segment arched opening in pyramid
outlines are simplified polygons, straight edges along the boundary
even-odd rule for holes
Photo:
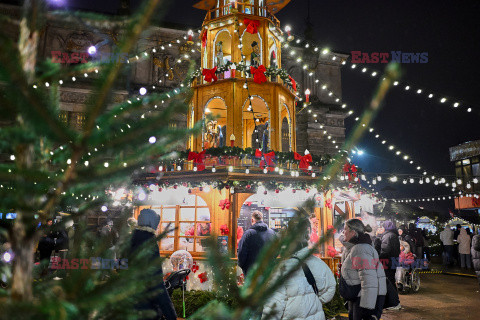
[[[243,148],[249,148],[262,149],[266,150],[270,149],[270,131],[271,133],[270,124],[270,109],[263,98],[253,95],[251,101],[247,98],[243,107],[242,117],[243,139]]]
[[[228,61],[232,61],[232,38],[229,31],[227,29],[223,29],[217,33],[215,37],[214,44],[214,53],[213,57],[212,66],[219,68],[225,65]]]
[[[281,151],[284,152],[291,151],[291,138],[292,140],[291,133],[291,120],[290,115],[288,109],[284,103],[282,106],[281,118],[280,116],[281,122],[281,143],[282,147]]]
[[[209,100],[205,106],[204,111],[204,117],[205,123],[203,133],[203,145],[204,149],[216,147],[223,147],[225,146],[227,127],[227,108],[224,100],[220,97],[216,97]]]
[[[258,67],[258,66],[263,64],[262,39],[258,33],[254,34],[249,33],[244,30],[241,40],[242,47],[242,51],[245,56],[246,64],[248,66],[254,66]]]

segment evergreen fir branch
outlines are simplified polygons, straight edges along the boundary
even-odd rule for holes
[[[99,79],[95,82],[98,86],[89,100],[87,104],[87,108],[85,124],[85,134],[87,138],[91,134],[95,124],[96,119],[106,107],[107,100],[113,85],[116,80],[121,68],[121,63],[118,62],[114,64],[107,65],[106,69]],[[139,11],[132,17],[132,21],[127,28],[125,35],[119,46],[119,52],[130,52],[141,33],[147,26],[161,0],[150,0],[145,2]]]
[[[37,90],[30,86],[21,67],[18,57],[18,52],[14,47],[13,42],[4,35],[0,33],[0,47],[3,47],[0,51],[0,73],[7,82],[7,86],[8,90],[4,90],[7,100],[11,103],[2,104],[2,108],[17,110],[22,114],[36,132],[46,135],[61,143],[65,143],[74,139],[73,132],[65,127],[58,118],[57,114],[49,104],[47,103],[48,99],[42,89]]]

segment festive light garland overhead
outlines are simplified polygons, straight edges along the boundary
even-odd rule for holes
[[[456,199],[459,195],[460,194],[447,194],[445,195],[439,195],[423,197],[411,198],[395,198],[393,199],[389,198],[385,200],[390,200],[396,202],[403,203],[420,202],[441,201]],[[466,194],[463,196],[470,197],[479,198],[479,194]]]
[[[417,96],[422,96],[429,100],[436,101],[439,105],[451,104],[452,107],[460,110],[462,106],[466,112],[470,113],[473,111],[480,115],[478,108],[474,110],[471,103],[467,103],[465,99],[461,99],[447,95],[437,93],[433,91],[406,81],[394,81],[394,87],[402,87],[404,91]],[[341,61],[342,66],[348,64],[351,70],[357,71],[366,75],[370,78],[374,79],[382,74],[382,71],[371,67],[356,63],[353,63],[344,57],[339,55],[327,48],[319,49],[322,47],[315,43],[301,38],[297,35],[294,36],[298,39],[294,42],[298,45],[303,42],[305,49],[312,47],[315,52],[321,52],[321,55],[328,59]],[[294,46],[290,51],[290,55],[294,57],[297,53]],[[283,43],[285,48],[292,47],[287,43]],[[300,63],[304,60],[300,57],[296,61]],[[308,69],[308,65],[304,65],[304,69]],[[315,83],[320,82],[316,78]],[[309,76],[313,75],[312,71]]]

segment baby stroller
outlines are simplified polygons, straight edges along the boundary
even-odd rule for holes
[[[167,291],[170,297],[172,297],[172,295],[175,289],[180,288],[181,288],[182,292],[183,308],[183,318],[185,318],[185,293],[184,295],[186,288],[186,279],[189,274],[192,271],[189,269],[181,269],[183,270],[175,271],[173,272],[165,275],[164,280]]]
[[[186,279],[187,277],[191,271],[190,269],[182,269],[184,270],[175,271],[171,273],[165,275],[165,276],[164,280],[167,291],[170,297],[172,296],[174,290],[181,287],[182,291],[186,291]]]

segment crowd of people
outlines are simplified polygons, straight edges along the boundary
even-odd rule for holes
[[[454,231],[448,226],[440,233],[440,237],[442,248],[443,265],[446,267],[457,266],[461,267],[463,269],[473,269],[472,257],[476,256],[474,246],[475,247],[473,239],[479,235],[474,237],[469,228],[464,228],[458,223]]]
[[[372,228],[358,219],[350,219],[344,223],[344,230],[340,240],[344,247],[342,251],[338,285],[340,294],[347,303],[350,320],[366,320],[380,319],[384,309],[397,310],[401,308],[397,289],[402,287],[405,273],[417,260],[430,261],[429,243],[431,239],[428,233],[412,224],[396,227],[394,221],[384,221],[373,235]],[[273,293],[261,310],[258,311],[257,318],[286,319],[300,318],[305,319],[325,319],[322,305],[332,300],[337,289],[337,282],[331,269],[318,256],[312,255]],[[458,224],[455,231],[447,227],[439,234],[442,242],[443,260],[446,267],[457,262],[462,268],[475,268],[480,283],[480,235],[474,236]],[[251,217],[251,227],[243,233],[238,243],[238,265],[246,276],[254,270],[261,250],[278,236],[264,221],[262,213],[254,210]],[[38,261],[49,261],[53,254],[63,258],[72,246],[74,229],[73,223],[60,224],[51,219],[39,227],[41,234],[37,250]],[[128,223],[130,230],[130,253],[134,253],[147,242],[154,239],[159,229],[160,215],[152,209],[142,209],[137,219],[129,218]],[[157,310],[158,316],[170,320],[176,319],[176,313],[163,281],[145,283],[145,298],[135,306],[139,310]],[[306,257],[312,244],[319,240],[312,242],[312,228],[319,227],[312,224],[312,219],[304,218],[305,224],[309,226],[296,244],[295,254],[279,259],[280,266],[273,279],[281,278],[299,263],[297,262]],[[116,246],[119,236],[112,221],[107,221],[105,225],[99,229],[99,235],[104,238],[111,258],[115,258]],[[158,241],[151,241],[148,258],[153,261],[159,257]],[[163,271],[160,265],[155,275],[162,275]],[[152,296],[149,292],[159,292]]]

